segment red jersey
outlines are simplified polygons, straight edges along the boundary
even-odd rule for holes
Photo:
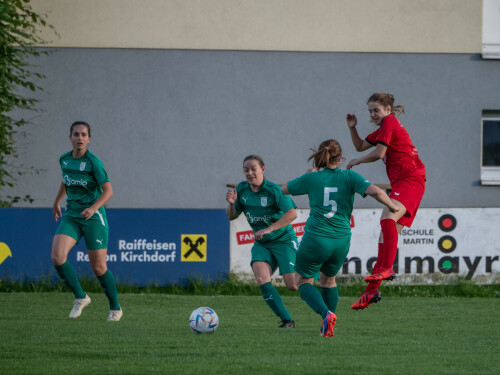
[[[401,177],[420,176],[426,176],[425,167],[419,158],[417,150],[413,144],[407,131],[401,124],[394,114],[390,114],[383,119],[378,129],[366,137],[366,141],[375,146],[378,142],[388,147],[383,160],[386,165],[387,174],[391,185]]]

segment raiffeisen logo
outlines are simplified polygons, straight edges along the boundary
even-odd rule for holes
[[[117,261],[128,263],[132,262],[149,263],[175,262],[177,245],[175,242],[165,242],[154,239],[150,240],[144,238],[128,240],[119,239],[117,243],[117,248],[110,247],[111,252],[107,254],[107,261],[110,262],[119,262]],[[88,256],[85,252],[79,251],[77,254],[77,261],[89,262]]]
[[[3,242],[0,242],[0,264],[2,264],[8,257],[12,257],[12,253],[11,250],[7,244]]]
[[[88,181],[71,179],[68,175],[64,175],[63,178],[63,182],[65,186],[86,186],[87,184],[87,182]]]

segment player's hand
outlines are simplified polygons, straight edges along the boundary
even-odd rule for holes
[[[266,228],[258,231],[254,234],[255,239],[257,240],[261,240],[265,234],[268,234],[272,232],[273,231],[269,229],[271,228],[269,227]]]
[[[355,115],[353,114],[347,114],[346,117],[347,124],[350,129],[355,128],[357,124],[357,119]]]
[[[361,164],[360,163],[359,159],[353,159],[350,161],[349,162],[347,166],[347,169],[351,169],[353,166],[357,165]]]
[[[53,207],[52,211],[54,219],[57,223],[59,217],[60,219],[62,216],[62,212],[59,204],[55,204]]]
[[[91,207],[89,207],[82,211],[80,214],[82,216],[87,220],[89,220],[94,214],[97,210]]]
[[[228,190],[226,194],[226,201],[231,204],[235,204],[237,198],[237,194],[235,189],[228,189]]]
[[[312,168],[307,169],[306,173],[317,172],[318,170],[318,169],[314,167]]]

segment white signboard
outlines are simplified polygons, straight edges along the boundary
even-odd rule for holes
[[[471,279],[480,284],[500,283],[500,208],[451,208],[449,209],[420,209],[411,228],[404,228],[399,237],[397,257],[393,267],[398,277],[391,283],[414,284],[450,283],[458,277]],[[361,278],[370,273],[376,261],[381,209],[355,209],[351,218],[352,235],[350,252],[339,275]],[[253,278],[250,263],[253,232],[242,214],[238,219],[231,222],[230,233],[231,272],[243,277]],[[292,224],[300,241],[309,213],[308,209],[298,210],[298,217]],[[277,271],[274,276],[276,282],[281,282]]]

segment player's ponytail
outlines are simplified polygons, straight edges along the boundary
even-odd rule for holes
[[[313,153],[308,159],[309,162],[313,158],[313,167],[319,169],[328,167],[328,165],[339,163],[341,162],[342,149],[340,145],[337,141],[333,139],[328,140],[324,141],[319,145],[318,149],[312,148],[310,149]]]
[[[400,114],[405,112],[404,107],[403,105],[398,105],[394,106],[394,103],[395,99],[393,95],[388,93],[375,93],[368,99],[367,103],[374,102],[378,103],[384,106],[385,107],[389,106],[391,107],[391,111],[395,116],[399,116]]]

